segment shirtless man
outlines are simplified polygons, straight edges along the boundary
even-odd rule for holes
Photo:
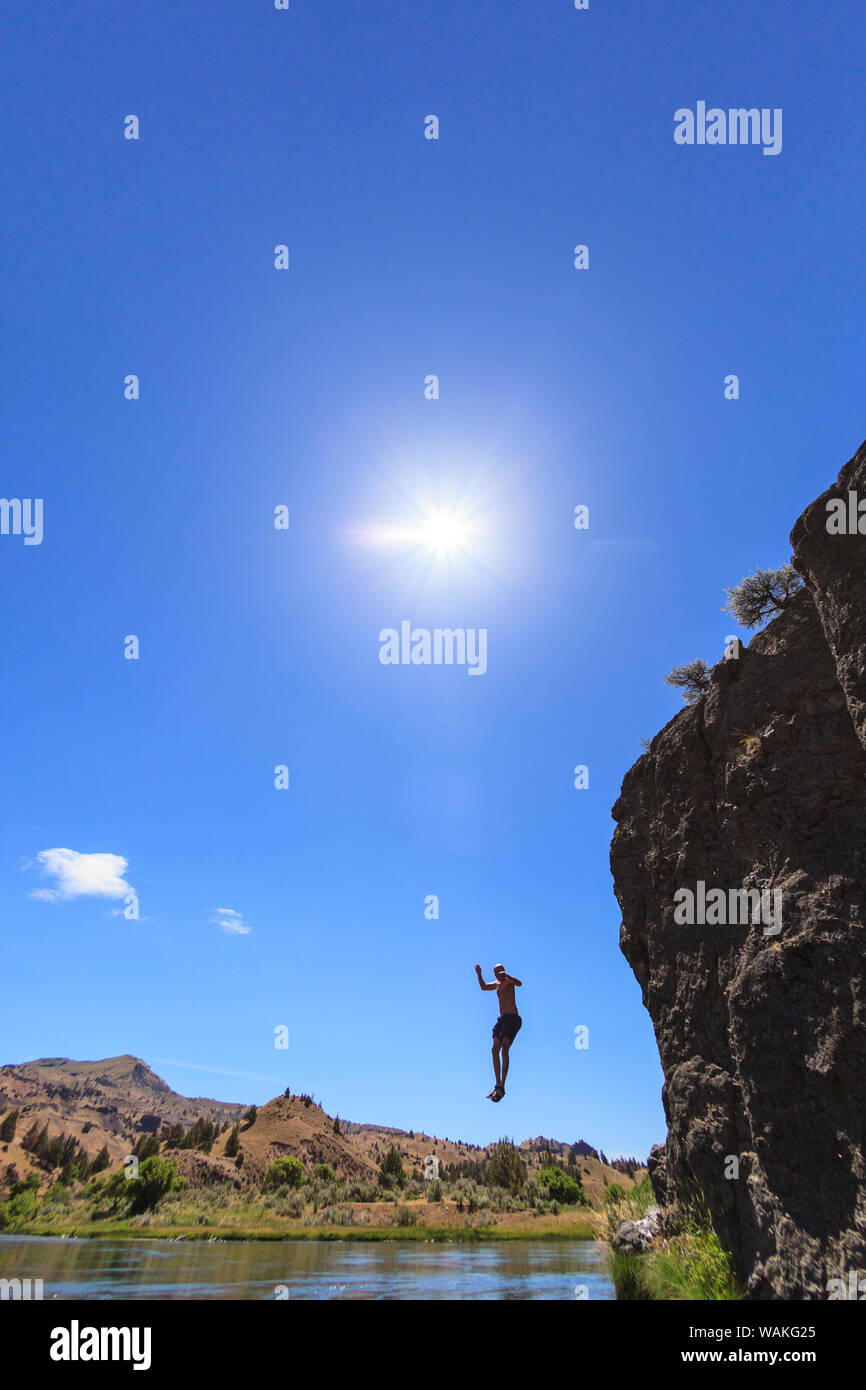
[[[493,1030],[493,1041],[492,1054],[496,1085],[488,1095],[491,1100],[499,1103],[505,1094],[505,1080],[508,1073],[510,1047],[522,1025],[522,1020],[517,1010],[515,999],[515,987],[521,986],[521,980],[508,975],[500,963],[494,966],[495,981],[488,983],[484,982],[480,965],[475,967],[480,987],[485,991],[497,990],[500,1014]],[[501,1055],[501,1075],[500,1070],[500,1051]]]

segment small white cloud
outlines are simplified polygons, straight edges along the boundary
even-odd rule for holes
[[[35,899],[48,902],[65,901],[84,895],[114,899],[124,898],[133,891],[125,877],[129,863],[124,857],[108,853],[85,854],[66,848],[42,850],[36,857],[44,875],[55,880],[55,887],[35,889],[29,895]]]
[[[250,933],[251,928],[243,919],[242,914],[230,908],[220,908],[215,910],[215,915],[210,920],[212,924],[220,926],[225,933],[235,935],[245,935]]]

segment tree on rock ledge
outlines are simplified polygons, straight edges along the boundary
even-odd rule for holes
[[[794,568],[789,564],[776,569],[756,569],[731,588],[726,588],[727,598],[722,611],[728,611],[742,627],[753,629],[772,615],[783,610],[797,591],[803,587],[803,580]]]
[[[699,658],[683,665],[676,667],[664,677],[665,683],[681,690],[684,699],[689,703],[693,703],[708,690],[710,678],[706,662]]]

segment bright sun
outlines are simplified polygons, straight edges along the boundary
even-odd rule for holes
[[[448,572],[452,575],[464,572],[466,567],[483,563],[485,527],[481,525],[465,503],[438,505],[431,500],[427,505],[414,503],[414,517],[389,522],[364,525],[354,532],[355,537],[365,545],[390,549],[395,556],[412,557],[425,579]]]
[[[462,547],[469,535],[470,527],[456,517],[438,514],[426,519],[422,532],[424,541],[436,551],[452,551]]]

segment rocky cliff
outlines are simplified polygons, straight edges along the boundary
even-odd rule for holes
[[[791,533],[795,564],[806,585],[737,657],[714,667],[708,692],[673,718],[626,776],[613,812],[612,873],[623,918],[620,941],[652,1018],[665,1079],[663,1097],[668,1126],[667,1152],[652,1165],[658,1192],[679,1213],[702,1200],[753,1298],[827,1298],[827,1281],[866,1269],[866,513],[862,535],[828,532],[828,520],[844,502],[847,516],[856,518],[857,498],[866,499],[866,444],[841,472],[837,483],[807,509]],[[682,889],[694,894],[693,922],[682,921],[690,903]],[[718,888],[715,911],[699,907]]]

